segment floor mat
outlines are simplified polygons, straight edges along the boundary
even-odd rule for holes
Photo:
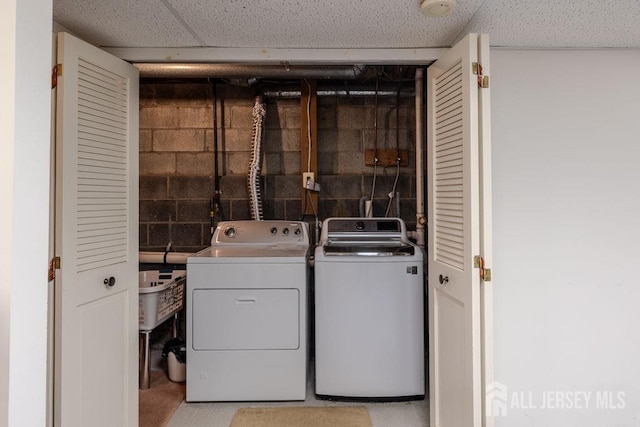
[[[372,423],[368,411],[364,406],[350,407],[331,406],[329,407],[279,407],[257,408],[244,408],[238,409],[231,423],[231,427],[347,427],[371,427]]]

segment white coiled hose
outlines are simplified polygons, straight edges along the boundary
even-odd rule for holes
[[[266,114],[266,106],[261,97],[257,96],[255,100],[252,114],[253,118],[252,135],[252,152],[249,165],[248,180],[248,186],[250,201],[250,206],[251,216],[253,220],[263,220],[263,214],[261,196],[260,179],[262,156],[263,125]]]

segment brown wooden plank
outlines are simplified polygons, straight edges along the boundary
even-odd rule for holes
[[[301,80],[301,132],[300,136],[301,158],[301,170],[303,173],[309,171],[313,172],[316,180],[318,180],[317,153],[317,105],[316,84],[316,80]],[[318,204],[318,194],[315,192],[310,192],[310,197],[306,194],[308,190],[302,189],[302,174],[300,178],[301,192],[301,210],[303,215],[314,215],[314,207],[317,214]],[[308,131],[309,127],[311,131],[310,134],[311,144],[309,144],[309,136]],[[310,154],[310,163],[309,160],[309,152]]]
[[[378,149],[377,152],[378,162],[377,166],[382,167],[387,167],[396,166],[397,157],[397,153],[396,149]],[[374,162],[376,151],[372,149],[366,149],[365,152],[365,165],[370,166],[374,166]],[[400,166],[404,167],[408,166],[408,150],[400,150]]]

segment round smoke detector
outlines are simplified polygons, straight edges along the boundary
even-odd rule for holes
[[[455,0],[423,0],[421,4],[421,10],[424,15],[430,17],[439,17],[444,16],[450,14],[455,10],[456,4]]]

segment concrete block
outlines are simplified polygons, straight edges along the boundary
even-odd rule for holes
[[[249,166],[250,156],[250,152],[231,152],[226,154],[225,170],[227,174],[236,175],[247,175]]]
[[[230,119],[229,127],[234,128],[240,128],[251,129],[253,125],[253,107],[249,106],[241,105],[233,105],[227,110],[229,114]]]
[[[266,152],[279,153],[283,151],[282,129],[265,129],[263,144],[264,151]]]
[[[182,222],[189,222],[210,223],[210,218],[209,214],[210,210],[210,199],[201,199],[199,200],[181,200],[177,202],[177,221]]]
[[[388,193],[392,191],[395,178],[395,168],[386,168],[379,173],[376,179],[376,188],[374,196],[377,199],[388,200]],[[414,178],[413,176],[404,174],[401,168],[401,174],[398,179],[398,183],[396,187],[396,191],[401,193],[401,197],[408,197],[411,193],[411,182]],[[372,181],[372,175],[365,175],[363,178],[364,182],[370,184]]]
[[[324,106],[318,106],[318,129],[337,129],[337,118],[338,116],[337,111],[336,104],[326,107]]]
[[[390,130],[382,128],[378,128],[377,133],[377,148],[395,148],[395,130]],[[363,141],[364,149],[374,149],[376,146],[376,129],[367,129],[363,131]]]
[[[320,218],[337,217],[352,217],[359,216],[358,199],[328,199],[324,198],[320,200],[318,210]]]
[[[231,200],[227,199],[224,198],[224,193],[221,198],[219,203],[220,209],[217,214],[215,219],[216,223],[224,220],[229,219],[229,214],[231,210]]]
[[[213,138],[214,136],[213,129],[205,129],[205,151],[214,151],[214,142]],[[222,143],[222,139],[221,137],[222,133],[219,129],[218,132],[218,145],[220,151],[221,149]]]
[[[283,154],[277,153],[266,153],[263,157],[262,173],[265,175],[275,175],[283,173],[282,160]]]
[[[268,152],[296,151],[300,152],[300,130],[282,129],[266,129],[264,137],[264,150]]]
[[[337,110],[337,129],[360,129],[369,128],[374,126],[374,115],[372,109],[360,106],[338,105]]]
[[[178,123],[180,128],[212,128],[213,124],[212,107],[178,107],[177,111],[178,117]]]
[[[349,198],[358,199],[363,196],[361,189],[361,180],[360,175],[355,174],[351,175],[329,175],[323,176],[321,182],[322,184],[321,199],[334,199]]]
[[[178,127],[178,110],[176,107],[169,106],[165,107],[144,107],[139,110],[139,123],[140,129],[159,129],[174,128]]]
[[[230,219],[237,220],[247,220],[251,219],[250,208],[248,199],[246,200],[235,200],[231,201],[231,206]]]
[[[207,176],[211,177],[214,176],[214,161],[212,153],[208,152],[203,152],[199,153],[177,153],[176,156],[177,163],[176,170],[176,174],[180,175],[201,176]]]
[[[176,171],[176,157],[174,153],[140,153],[139,156],[140,175],[147,175],[174,174]]]
[[[400,128],[406,128],[415,130],[416,118],[415,104],[412,106],[400,106]]]
[[[226,176],[222,176],[220,180],[220,185],[222,193],[222,200],[237,199],[241,198],[248,199],[247,179],[246,175],[243,176],[239,175],[228,175]]]
[[[202,235],[201,239],[205,247],[210,245],[211,240],[212,236],[212,233],[210,224],[204,224],[202,227]],[[191,251],[192,253],[196,251]],[[217,226],[217,221],[216,224]]]
[[[143,222],[161,222],[176,221],[176,202],[173,200],[141,200],[139,203],[139,219]]]
[[[265,219],[276,219],[278,220],[287,219],[285,215],[285,201],[281,199],[267,199],[263,201],[263,213]]]
[[[152,130],[145,130],[141,129],[140,131],[139,129],[139,152],[151,152],[152,150]]]
[[[364,153],[361,151],[346,152],[338,152],[334,157],[334,172],[337,174],[355,174],[364,173],[369,170],[370,167],[366,166],[365,163]]]
[[[169,197],[176,199],[208,199],[213,196],[214,188],[214,181],[212,177],[196,176],[173,176],[169,178]]]
[[[301,134],[299,129],[295,130],[289,129],[285,129],[281,131],[282,141],[282,147],[283,151],[301,151]],[[307,142],[306,138],[304,143],[308,143]]]
[[[277,175],[273,176],[266,176],[265,179],[263,195],[268,199],[283,199],[300,198],[301,190],[301,177],[297,175]]]
[[[228,152],[243,151],[251,151],[252,136],[253,136],[251,127],[244,129],[224,129],[224,151]],[[264,138],[266,139],[266,135]],[[264,145],[264,139],[263,142]]]
[[[318,153],[333,153],[338,151],[338,137],[339,131],[335,129],[328,130],[326,129],[318,129]],[[359,131],[350,131],[353,132],[361,132]]]
[[[148,234],[149,232],[148,242],[149,246],[153,246],[165,248],[170,241],[169,232],[169,228],[168,223],[162,223],[158,224],[148,224]]]
[[[147,245],[148,245],[148,228],[147,224],[141,223],[139,225],[139,245],[141,248]]]
[[[155,105],[154,90],[155,85],[151,84],[139,84],[139,107],[149,107]]]
[[[161,199],[167,197],[167,178],[164,176],[150,176],[140,175],[139,178],[139,197],[141,200],[148,199]]]
[[[353,151],[363,151],[363,137],[362,131],[358,130],[342,130],[338,132],[338,151],[344,151],[348,152]]]
[[[279,129],[284,128],[286,124],[286,120],[285,116],[284,109],[279,109],[277,104],[274,105],[270,104],[267,107],[267,113],[265,119],[265,129]]]
[[[171,240],[174,245],[183,247],[186,246],[198,247],[203,245],[202,238],[202,230],[203,224],[181,223],[174,223],[171,225],[170,236]]]
[[[326,153],[318,153],[318,171],[321,180],[322,175],[330,175],[335,173],[333,165],[334,154],[330,153]]]
[[[288,129],[301,129],[301,114],[302,114],[300,105],[297,106],[288,106],[284,108],[285,116],[285,127]]]
[[[284,201],[284,214],[282,219],[293,220],[293,221],[300,220],[302,213],[301,199],[288,199]],[[315,205],[316,211],[319,208]]]
[[[157,130],[153,131],[153,151],[157,152],[168,151],[180,152],[189,151],[203,151],[205,144],[205,133],[204,129],[173,129],[169,130]]]
[[[301,158],[299,152],[283,152],[282,155],[282,173],[286,175],[290,175],[294,174],[299,175],[301,174]],[[305,161],[304,169],[306,170],[307,166]]]

